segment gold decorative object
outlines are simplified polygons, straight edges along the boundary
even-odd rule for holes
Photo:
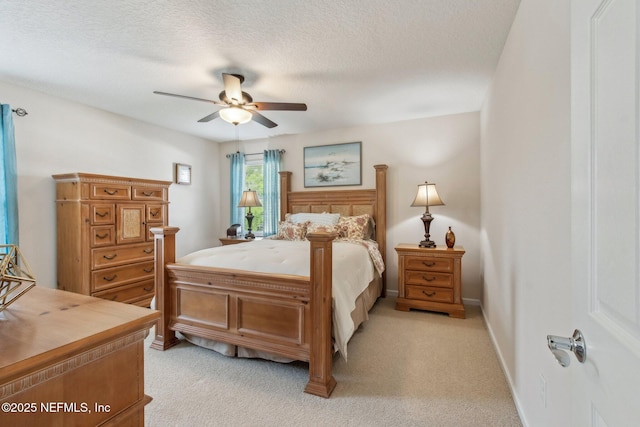
[[[14,245],[0,245],[0,312],[3,310],[33,287],[37,283],[26,261],[22,255],[18,247]]]

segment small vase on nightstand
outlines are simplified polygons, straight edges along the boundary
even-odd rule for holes
[[[453,248],[455,243],[455,235],[451,228],[450,226],[447,231],[445,237],[446,244],[448,248]]]

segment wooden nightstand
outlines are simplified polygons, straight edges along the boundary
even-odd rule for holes
[[[461,259],[465,252],[463,247],[455,247],[451,249],[444,246],[439,246],[435,248],[422,248],[415,244],[399,244],[395,249],[398,255],[398,296],[396,304],[396,310],[408,311],[412,308],[416,309],[436,311],[448,313],[450,317],[465,318],[465,310],[462,302],[461,267]]]
[[[260,240],[261,238],[250,239],[246,239],[243,237],[225,237],[223,238],[219,238],[219,242],[220,241],[222,245],[227,245],[243,243],[250,242],[256,240]]]

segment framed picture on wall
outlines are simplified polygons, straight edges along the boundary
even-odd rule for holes
[[[186,185],[191,184],[191,165],[181,164],[176,164],[175,177],[175,182],[178,184],[184,184]]]
[[[304,187],[344,186],[361,185],[361,142],[354,142],[337,144],[308,147],[304,147]]]

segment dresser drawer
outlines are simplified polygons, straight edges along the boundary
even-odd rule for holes
[[[92,225],[96,225],[115,224],[115,204],[95,204],[91,203],[90,206],[90,216]]]
[[[131,186],[123,184],[105,184],[98,183],[90,185],[90,199],[116,200],[131,200]]]
[[[91,247],[108,246],[114,245],[116,240],[115,237],[115,226],[111,225],[107,225],[105,226],[99,226],[91,227],[91,232],[90,237],[91,243]]]
[[[102,269],[93,271],[91,277],[91,291],[95,292],[112,288],[124,284],[145,279],[152,279],[154,271],[154,261],[150,261],[140,263],[123,265],[123,266]]]
[[[436,287],[444,287],[449,288],[453,287],[453,276],[452,274],[424,271],[405,271],[405,283],[408,285],[429,286]]]
[[[132,186],[132,199],[134,200],[161,201],[166,200],[165,194],[165,190],[161,187],[154,187],[142,186],[144,187]]]
[[[449,289],[437,288],[432,288],[428,287],[407,285],[405,288],[406,298],[410,299],[427,301],[449,303],[453,303],[453,291]]]
[[[152,298],[155,290],[154,284],[154,280],[150,279],[145,281],[123,286],[107,291],[92,293],[92,296],[94,296],[113,301],[128,303],[134,303],[138,301]]]
[[[164,211],[165,213],[164,205],[160,204],[146,204],[146,222],[156,222],[163,223],[165,218]]]
[[[452,273],[454,268],[453,259],[449,258],[426,257],[412,256],[405,256],[404,267],[407,270],[435,271],[439,272]]]
[[[141,244],[92,249],[92,269],[97,269],[105,267],[115,266],[135,262],[152,260],[154,254],[153,243],[145,243]]]

